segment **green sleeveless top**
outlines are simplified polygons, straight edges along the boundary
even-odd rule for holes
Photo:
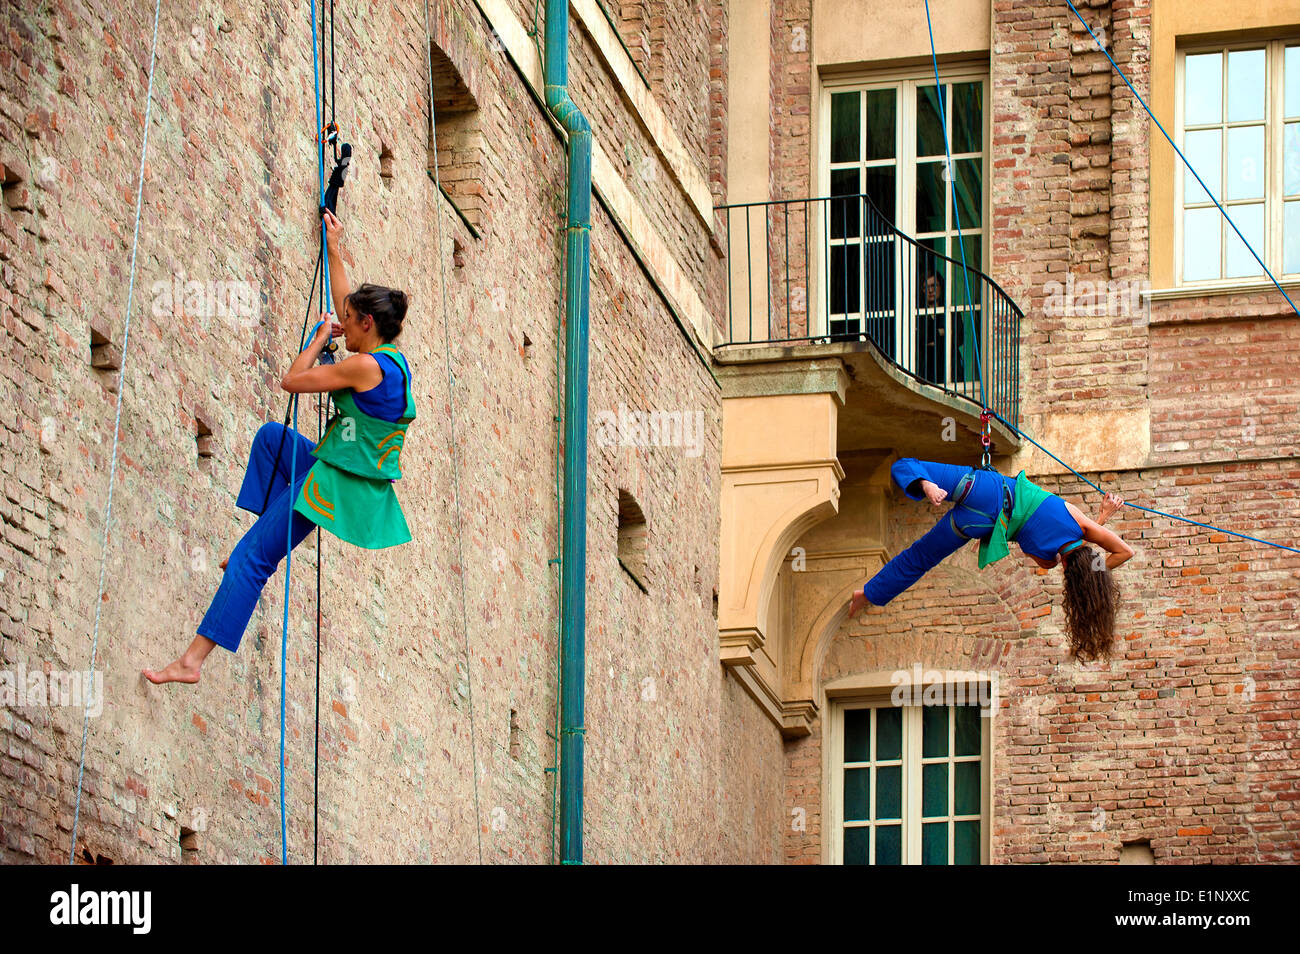
[[[337,410],[312,454],[318,459],[309,471],[293,509],[347,542],[368,549],[380,549],[399,545],[412,539],[392,482],[401,478],[400,452],[408,425],[416,416],[409,366],[401,352],[389,344],[374,350],[391,355],[404,373],[406,404],[403,416],[394,422],[371,416],[360,409],[353,398],[353,389],[347,388],[330,392]]]

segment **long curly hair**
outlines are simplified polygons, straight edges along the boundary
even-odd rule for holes
[[[1105,564],[1105,553],[1085,544],[1074,549],[1065,555],[1063,569],[1064,579],[1063,602],[1070,654],[1074,658],[1085,662],[1109,657],[1115,636],[1115,624],[1120,601],[1120,591],[1111,571]]]

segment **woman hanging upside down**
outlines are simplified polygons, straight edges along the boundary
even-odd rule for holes
[[[265,423],[256,434],[236,506],[261,515],[221,565],[226,573],[192,643],[178,659],[159,671],[143,669],[144,676],[154,683],[198,681],[202,663],[215,645],[236,652],[262,589],[286,555],[290,518],[295,548],[317,524],[359,547],[378,549],[405,543],[412,538],[391,482],[400,478],[399,457],[407,426],[416,416],[408,362],[392,342],[400,334],[408,305],[403,291],[365,283],[351,291],[337,245],[343,228],[336,217],[325,212],[332,298],[343,321],[323,320],[316,336],[294,361],[280,383],[284,390],[295,393],[330,392],[337,410],[318,445],[278,423]],[[336,364],[314,365],[332,335],[342,334],[351,356]],[[290,489],[291,455],[296,455],[296,483]]]
[[[1062,564],[1064,575],[1063,601],[1071,656],[1090,661],[1110,654],[1120,593],[1111,572],[1135,555],[1132,548],[1102,524],[1124,504],[1122,499],[1107,493],[1095,521],[1074,505],[1028,481],[1023,471],[1013,480],[994,471],[902,457],[891,466],[891,477],[911,500],[927,499],[937,508],[948,498],[955,506],[923,536],[888,562],[850,601],[849,614],[854,617],[868,604],[883,606],[972,539],[979,539],[979,568],[1008,555],[1007,541],[1014,540],[1035,563],[1047,569]],[[1096,544],[1103,549],[1095,550],[1086,543]]]

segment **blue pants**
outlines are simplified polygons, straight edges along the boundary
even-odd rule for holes
[[[290,508],[315,460],[310,453],[316,445],[298,432],[272,421],[263,425],[254,438],[247,468],[236,503],[238,507],[260,515],[231,553],[223,579],[197,631],[229,651],[236,651],[255,608],[261,591],[287,553],[287,521],[292,513],[294,547],[309,535],[316,524]],[[297,454],[294,489],[289,488],[291,462]],[[271,486],[269,502],[262,512],[269,482]],[[278,463],[275,458],[283,435],[284,440]]]
[[[954,499],[959,481],[969,473],[974,483],[963,503],[942,515],[932,529],[888,562],[864,587],[864,595],[874,605],[885,605],[973,538],[984,538],[993,530],[993,521],[976,511],[996,515],[1003,502],[1003,489],[1008,481],[1000,474],[968,467],[902,457],[891,466],[891,477],[908,497],[915,500],[927,500],[919,485],[922,479],[929,480],[947,492],[949,500]]]

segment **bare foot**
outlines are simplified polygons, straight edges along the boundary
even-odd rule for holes
[[[224,571],[227,568],[228,558],[224,558],[219,565]]]
[[[183,657],[170,664],[160,671],[143,669],[142,672],[146,679],[155,684],[174,682],[193,684],[199,682],[200,672],[199,665],[188,664]]]

